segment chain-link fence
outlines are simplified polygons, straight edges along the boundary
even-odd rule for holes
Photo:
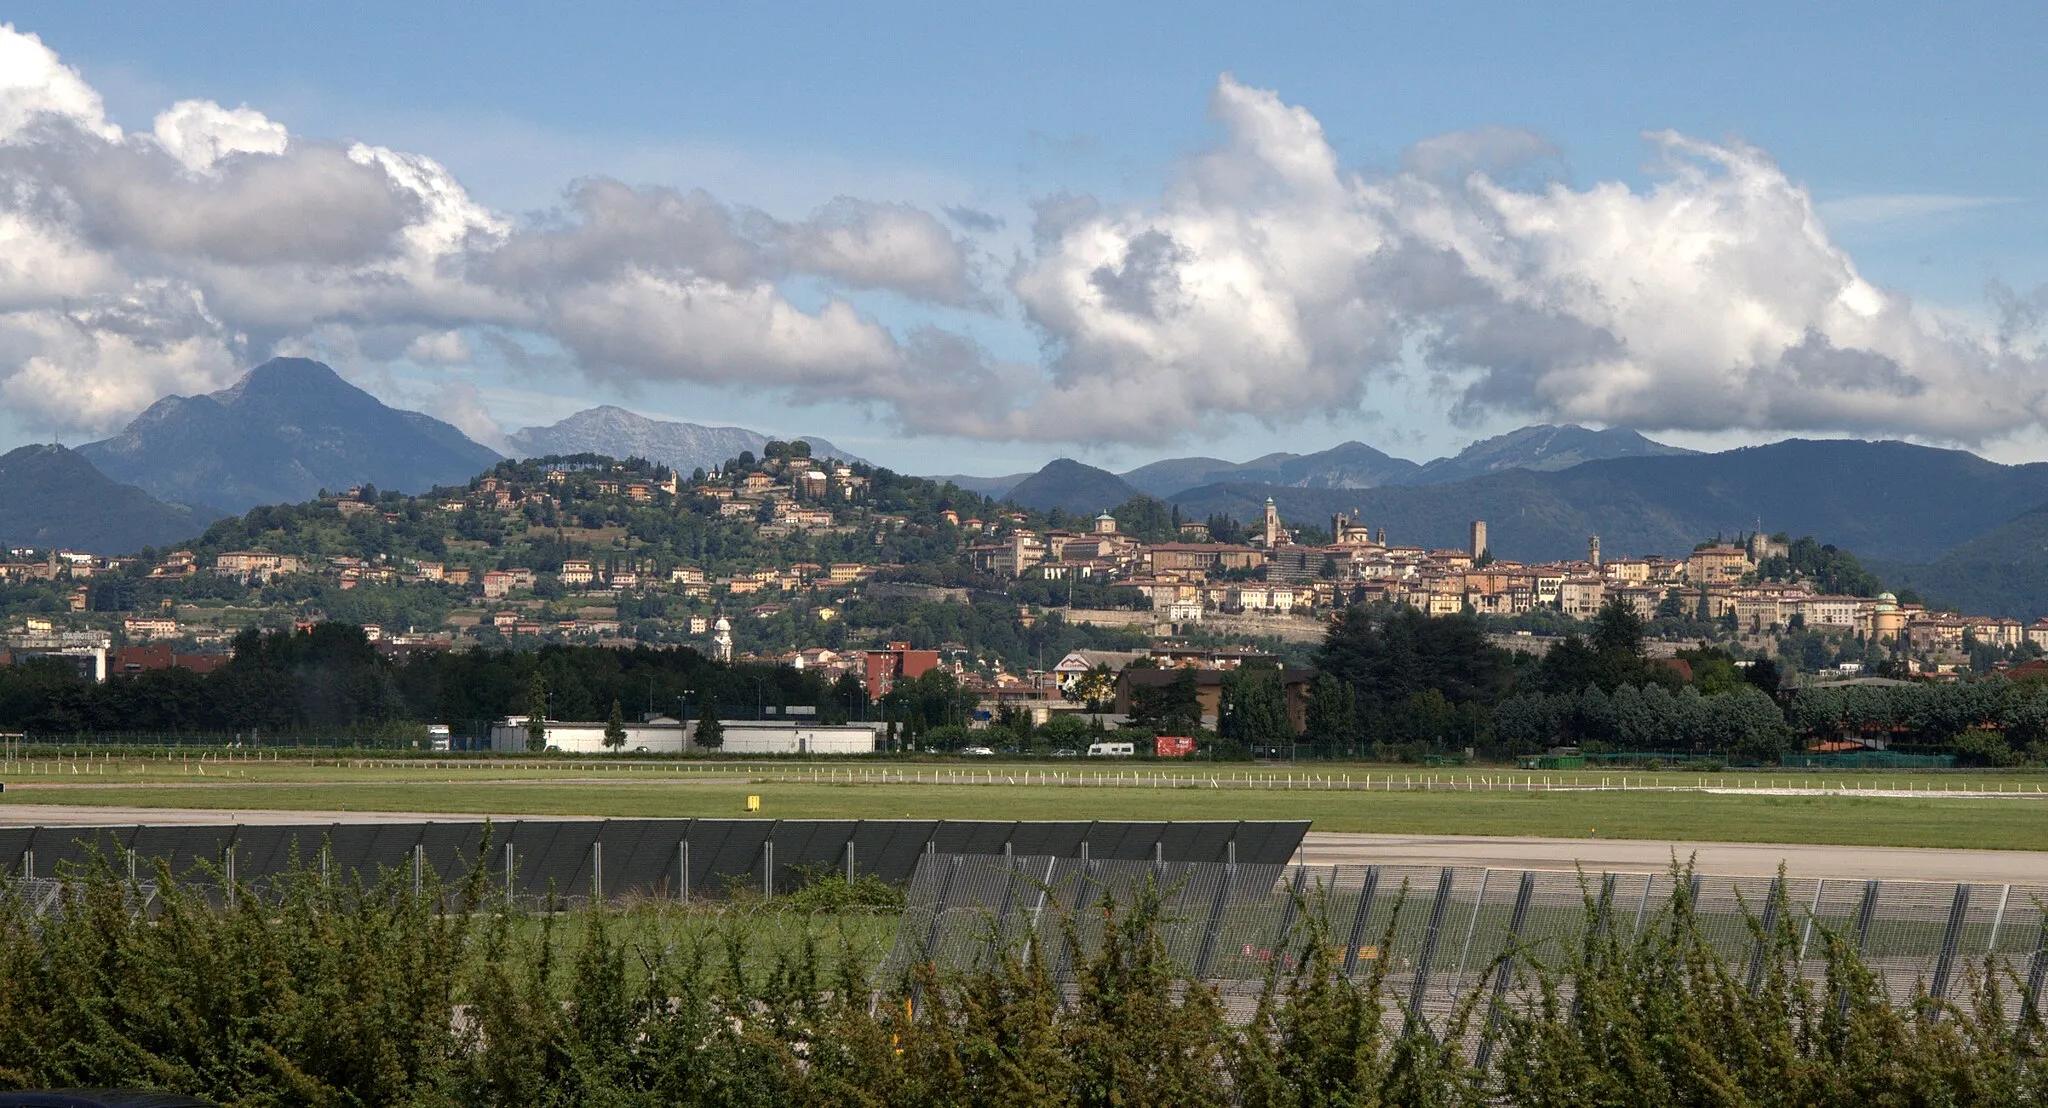
[[[1337,951],[1348,977],[1380,970],[1406,1018],[1439,1020],[1482,987],[1501,995],[1535,965],[1564,965],[1585,940],[1587,927],[1609,927],[1626,939],[1667,923],[1682,879],[1694,924],[1725,965],[1757,989],[1769,953],[1760,935],[1781,934],[1787,922],[1798,937],[1797,964],[1811,980],[1823,977],[1828,935],[1854,948],[1892,998],[1902,1000],[1919,988],[1940,999],[1984,964],[2022,991],[2021,1005],[2038,1006],[2048,971],[2048,886],[1721,876],[1677,872],[1592,874],[1453,867],[1176,863],[1063,858],[936,855],[920,862],[885,973],[899,974],[918,963],[965,970],[1000,952],[1025,953],[1037,941],[1049,970],[1064,984],[1098,950],[1113,910],[1128,907],[1148,882],[1161,899],[1160,938],[1180,973],[1215,984],[1235,1011],[1246,1012],[1272,970],[1289,968],[1310,922]]]

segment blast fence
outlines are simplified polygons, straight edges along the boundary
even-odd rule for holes
[[[929,962],[943,971],[971,969],[1004,952],[1025,953],[1033,942],[1056,980],[1067,985],[1102,945],[1106,903],[1128,908],[1148,882],[1161,897],[1160,935],[1178,972],[1215,985],[1235,1015],[1247,1015],[1272,969],[1290,969],[1312,915],[1353,980],[1381,967],[1404,1020],[1441,1021],[1477,989],[1502,997],[1539,965],[1560,966],[1583,944],[1589,923],[1631,937],[1666,924],[1681,879],[1698,929],[1724,964],[1753,991],[1761,987],[1767,953],[1757,934],[1778,931],[1780,905],[1789,906],[1800,972],[1815,982],[1825,974],[1828,935],[1852,945],[1896,1002],[1922,987],[1934,998],[1950,996],[1964,976],[1990,966],[2030,1007],[2039,1005],[2048,971],[2048,886],[1723,876],[1676,873],[1589,873],[1453,867],[1183,863],[1042,857],[938,856],[920,861],[884,975]]]
[[[1199,862],[1281,864],[1295,854],[1308,821],[1072,821],[614,819],[469,822],[0,827],[0,876],[33,882],[47,880],[100,858],[132,881],[148,884],[162,861],[175,878],[197,886],[255,890],[296,867],[339,880],[409,874],[417,889],[437,874],[445,887],[483,867],[495,890],[515,899],[568,901],[719,897],[741,887],[769,896],[794,890],[813,876],[875,877],[892,884],[909,883],[923,858],[940,855],[1048,856],[1186,865]]]

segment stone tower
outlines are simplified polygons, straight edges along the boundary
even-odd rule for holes
[[[1483,520],[1473,520],[1470,525],[1470,555],[1475,560],[1482,556],[1488,549],[1488,542],[1487,523]]]
[[[1277,546],[1282,540],[1284,533],[1281,527],[1280,518],[1274,500],[1269,496],[1265,503],[1264,526],[1264,545],[1269,550]]]
[[[1593,567],[1598,568],[1602,565],[1600,539],[1598,535],[1591,535],[1588,541],[1588,560]]]

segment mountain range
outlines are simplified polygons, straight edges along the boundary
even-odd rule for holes
[[[198,535],[219,514],[208,510],[163,503],[136,486],[121,484],[107,477],[78,452],[60,446],[31,444],[0,455],[0,547],[66,547],[102,553],[128,553],[145,546],[175,542]]]
[[[1259,484],[1302,488],[1347,489],[1446,483],[1510,469],[1555,471],[1593,460],[1630,457],[1676,456],[1694,452],[1662,444],[1627,429],[1594,430],[1574,425],[1534,425],[1474,443],[1455,456],[1419,463],[1390,455],[1354,440],[1313,454],[1275,453],[1240,463],[1204,456],[1164,459],[1116,475],[1135,489],[1154,498],[1172,499],[1185,490],[1213,484]],[[991,477],[948,475],[931,478],[990,496],[1007,496],[1025,507],[1051,508],[1067,496],[1055,486],[1036,481],[1019,499],[1016,491],[1033,473]],[[1083,466],[1097,474],[1109,471]]]
[[[323,363],[303,358],[274,358],[258,366],[227,390],[196,396],[170,396],[154,403],[113,438],[80,446],[77,452],[113,480],[135,485],[158,499],[203,508],[240,512],[257,505],[306,501],[323,489],[337,490],[364,483],[416,493],[440,484],[460,484],[501,459],[497,453],[470,440],[451,425],[418,412],[392,408],[350,384]]]
[[[712,427],[689,423],[656,420],[613,406],[602,406],[579,412],[549,426],[524,428],[507,437],[513,453],[520,457],[598,453],[617,458],[638,457],[670,466],[686,475],[696,468],[712,469],[746,451],[758,455],[770,437],[748,429],[736,427]],[[811,445],[813,457],[865,461],[817,436],[800,436]]]

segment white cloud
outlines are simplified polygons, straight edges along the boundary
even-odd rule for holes
[[[1235,413],[1279,423],[1358,403],[1374,377],[1397,371],[1410,350],[1463,386],[1459,409],[1667,429],[1834,430],[1905,433],[1973,442],[2037,423],[2048,410],[2042,351],[1947,322],[1868,282],[1829,237],[1808,193],[1758,149],[1664,133],[1650,135],[1660,179],[1645,191],[1615,183],[1521,191],[1499,183],[1483,168],[1447,174],[1449,161],[1510,165],[1546,155],[1542,146],[1501,134],[1432,144],[1397,174],[1374,178],[1342,169],[1312,115],[1225,77],[1211,101],[1223,142],[1182,166],[1153,207],[1108,211],[1074,208],[1012,277],[1012,288],[1057,351],[1050,384],[1001,424],[1000,434],[1161,441]]]
[[[1880,224],[1980,210],[2020,202],[2018,197],[1980,196],[1928,193],[1893,193],[1846,196],[1819,202],[1814,208],[1831,226],[1841,227]]]
[[[158,144],[190,172],[201,173],[211,169],[223,158],[236,153],[284,154],[289,142],[286,127],[245,106],[230,110],[210,101],[182,100],[156,117],[152,134]]]
[[[1220,141],[1177,166],[1152,202],[1120,206],[1066,193],[1044,198],[1005,288],[1048,352],[1040,365],[997,360],[969,336],[928,325],[892,328],[860,308],[871,289],[945,309],[1002,312],[975,270],[980,247],[919,206],[842,197],[797,220],[696,191],[591,177],[570,184],[556,209],[520,220],[482,206],[432,157],[383,147],[311,141],[254,109],[180,100],[133,136],[108,123],[97,92],[35,37],[0,25],[0,399],[60,428],[108,430],[165,392],[216,389],[252,360],[280,350],[337,350],[362,373],[402,357],[427,367],[469,364],[475,351],[544,350],[587,377],[612,381],[688,381],[773,390],[796,401],[852,401],[910,432],[1007,439],[1160,444],[1250,418],[1276,428],[1361,407],[1383,381],[1419,370],[1472,421],[1520,415],[1712,434],[1729,431],[1885,432],[1976,442],[2041,426],[2048,404],[2039,297],[2005,293],[1985,322],[1942,316],[1865,280],[1825,224],[1959,211],[1991,200],[1935,196],[1854,198],[1823,208],[1760,149],[1666,133],[1648,135],[1659,173],[1648,188],[1603,181],[1578,189],[1551,179],[1560,155],[1540,137],[1496,127],[1449,134],[1416,145],[1392,172],[1369,174],[1343,166],[1310,111],[1223,76],[1209,101]],[[487,434],[477,394],[453,387],[438,403]],[[964,233],[994,225],[983,213],[949,208]]]
[[[975,297],[965,249],[931,214],[905,205],[842,200],[795,224],[698,194],[589,179],[570,189],[564,209],[525,227],[479,203],[433,158],[363,143],[345,147],[297,138],[258,110],[186,99],[162,111],[150,133],[127,136],[105,120],[98,94],[36,37],[0,27],[0,373],[0,390],[65,428],[107,431],[170,388],[211,389],[249,360],[280,351],[330,350],[368,359],[408,356],[433,365],[468,360],[467,331],[551,339],[594,376],[686,379],[786,388],[801,396],[893,400],[912,357],[892,334],[836,295],[817,311],[800,310],[777,286],[785,277],[812,277],[831,289],[890,289],[921,300],[963,305]],[[145,336],[119,330],[141,288],[153,302],[188,302],[194,312],[159,314]]]

